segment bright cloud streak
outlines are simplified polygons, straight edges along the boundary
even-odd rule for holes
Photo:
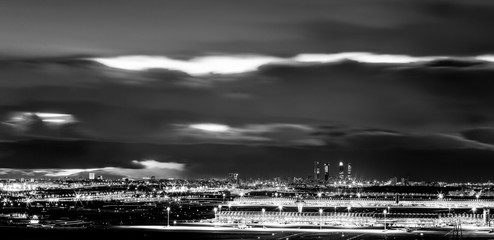
[[[180,163],[170,162],[159,162],[155,160],[145,160],[141,161],[133,160],[132,162],[136,164],[142,165],[144,168],[149,169],[153,168],[162,169],[167,169],[184,170],[184,164]]]
[[[226,125],[221,124],[207,123],[204,123],[200,124],[193,124],[189,125],[190,128],[204,131],[211,132],[226,132],[230,130],[230,127]]]
[[[327,54],[300,54],[292,59],[299,62],[315,62],[326,63],[337,62],[345,60],[350,60],[367,63],[394,63],[398,64],[418,62],[425,61],[429,61],[449,58],[444,56],[426,57],[416,57],[405,55],[376,54],[363,52],[348,52],[350,53]]]
[[[160,56],[123,56],[111,58],[94,58],[93,60],[110,67],[128,70],[142,70],[158,68],[182,71],[194,75],[217,74],[231,74],[252,71],[256,70],[259,66],[274,62],[284,61],[283,59],[274,57],[264,56],[251,56],[253,55],[243,56],[217,56],[199,57],[191,59],[190,61],[178,60]]]
[[[69,114],[57,113],[35,112],[16,112],[11,115],[9,122],[16,123],[26,123],[30,121],[31,121],[33,116],[37,116],[42,121],[46,123],[57,124],[61,124],[72,123],[77,121],[73,115]]]
[[[310,63],[329,63],[340,62],[346,60],[351,60],[366,63],[378,63],[401,64],[432,61],[437,60],[455,58],[450,56],[424,56],[420,57],[405,55],[379,54],[364,52],[344,52],[346,53],[322,54],[300,54],[290,58],[282,58],[269,56],[253,55],[212,56],[198,57],[187,60],[179,60],[161,56],[146,56],[142,55],[110,57],[106,58],[91,58],[93,60],[109,67],[127,70],[140,71],[157,68],[161,69],[178,70],[196,76],[212,74],[231,74],[247,72],[256,70],[263,65],[277,63],[277,64]],[[490,55],[484,55],[473,57],[460,57],[460,59],[472,59],[490,62],[494,62],[494,56]]]

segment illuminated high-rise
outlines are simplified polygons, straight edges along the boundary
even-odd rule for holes
[[[340,161],[339,164],[339,180],[344,180],[344,176],[345,174],[344,170],[344,166],[343,162]]]
[[[314,163],[314,180],[319,180],[319,176],[320,172],[319,167],[319,163],[320,162],[316,161]]]
[[[352,165],[351,163],[347,163],[347,178],[348,180],[352,180]]]
[[[329,163],[325,163],[324,166],[324,180],[327,181],[329,180],[329,171],[330,165]]]

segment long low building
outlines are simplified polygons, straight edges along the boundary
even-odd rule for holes
[[[301,212],[253,211],[220,211],[215,216],[214,222],[229,224],[254,224],[259,225],[282,224],[312,225],[329,226],[363,227],[382,226],[386,225],[397,227],[430,227],[453,226],[460,224],[466,225],[483,226],[490,226],[490,220],[492,216],[486,216],[483,214],[444,214],[422,213],[395,213],[391,214],[367,213],[335,213]]]
[[[393,207],[416,208],[448,208],[452,209],[459,208],[470,208],[487,209],[494,208],[494,200],[490,199],[478,199],[474,200],[468,199],[415,199],[401,199],[397,200],[392,198],[330,198],[305,199],[301,200],[296,198],[275,198],[253,197],[240,197],[228,202],[228,206],[272,206],[295,207],[378,207]]]

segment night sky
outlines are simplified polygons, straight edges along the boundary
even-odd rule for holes
[[[351,162],[357,177],[363,179],[387,179],[393,177],[430,181],[491,181],[494,162],[494,2],[471,0],[421,0],[415,1],[393,0],[289,0],[133,1],[16,0],[0,2],[0,177],[47,177],[86,176],[88,171],[109,177],[224,177],[230,172],[239,172],[241,177],[305,177],[312,174],[313,161],[330,162],[335,176],[338,161]]]

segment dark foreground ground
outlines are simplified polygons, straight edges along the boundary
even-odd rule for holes
[[[125,229],[107,228],[85,229],[35,229],[12,227],[0,227],[0,233],[5,239],[28,240],[73,240],[77,239],[94,240],[98,239],[121,240],[156,239],[164,240],[183,239],[202,239],[207,240],[218,239],[222,240],[235,239],[260,239],[269,240],[312,239],[327,239],[331,240],[342,239],[354,240],[359,239],[415,239],[419,240],[440,239],[458,239],[452,232],[444,231],[391,232],[383,233],[372,233],[330,232],[296,232],[292,231],[286,232],[275,231],[257,232],[239,230],[225,231],[174,231],[143,229]],[[463,239],[494,239],[494,234],[485,232],[463,231]]]

